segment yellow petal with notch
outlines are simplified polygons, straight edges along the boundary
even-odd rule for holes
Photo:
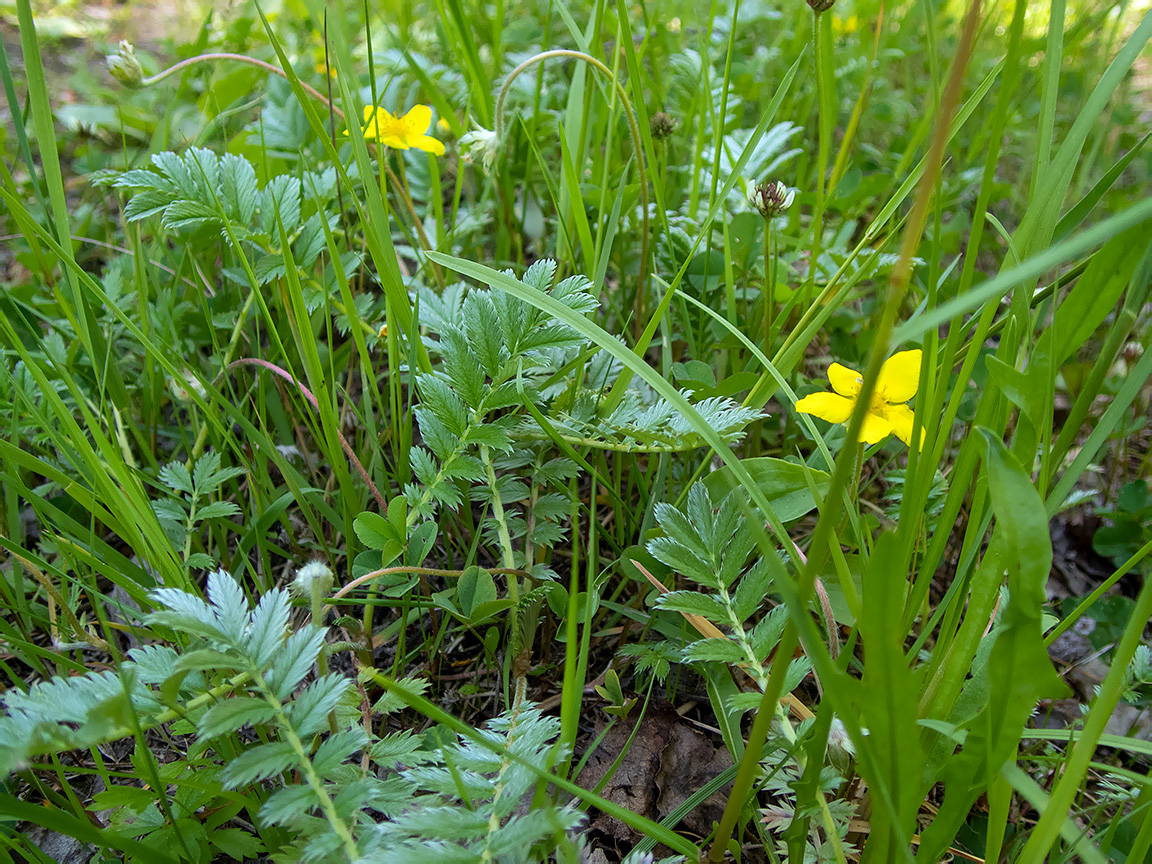
[[[902,403],[914,398],[918,388],[922,358],[922,351],[917,349],[896,353],[886,360],[881,369],[877,383],[877,392],[887,403]]]

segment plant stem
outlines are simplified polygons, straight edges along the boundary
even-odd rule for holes
[[[262,677],[256,677],[255,684],[274,712],[282,735],[292,748],[300,762],[300,771],[319,800],[319,807],[334,832],[340,839],[350,862],[359,860],[359,851],[355,841],[348,827],[339,817],[336,811],[334,802],[327,792],[322,779],[316,772],[310,759],[308,750],[293,729],[280,701],[271,690]]]
[[[177,72],[196,63],[226,60],[246,63],[278,75],[283,78],[288,79],[287,74],[280,68],[270,63],[241,54],[233,53],[204,53],[181,61],[154,75],[144,79],[139,83],[142,88],[159,82]],[[311,96],[321,102],[332,112],[339,116],[342,121],[345,117],[344,112],[333,105],[331,101],[313,87],[301,81],[301,87]]]

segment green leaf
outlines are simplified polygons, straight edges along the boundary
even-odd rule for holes
[[[288,715],[295,732],[302,737],[314,734],[326,727],[328,715],[333,711],[351,684],[348,679],[340,675],[328,674],[312,682],[297,695],[288,710]]]
[[[281,653],[266,676],[266,681],[273,691],[275,696],[282,701],[286,700],[313,666],[325,639],[326,629],[311,627],[302,629],[293,633],[286,639]]]
[[[359,540],[369,549],[382,550],[398,547],[397,555],[404,545],[404,538],[397,535],[393,527],[385,517],[378,513],[365,511],[361,513],[354,519],[353,528]]]
[[[197,734],[201,741],[234,732],[247,725],[259,725],[267,723],[274,715],[273,707],[263,698],[241,696],[227,699],[211,707],[197,722]]]
[[[222,156],[220,162],[220,176],[222,201],[230,218],[245,226],[251,225],[258,201],[257,182],[255,171],[251,163],[247,159],[228,152]]]
[[[283,589],[277,588],[263,596],[251,616],[251,624],[245,636],[245,646],[247,651],[255,660],[257,667],[262,668],[272,660],[283,644],[288,623],[290,608],[287,594]]]
[[[297,757],[290,743],[281,740],[248,748],[226,766],[223,775],[223,783],[228,788],[240,788],[281,773],[297,764]]]
[[[733,664],[747,662],[748,658],[739,644],[728,638],[705,638],[692,643],[683,649],[682,656],[685,661],[694,662],[702,662],[715,661]]]
[[[801,518],[817,506],[805,475],[810,475],[821,495],[826,495],[831,483],[830,474],[803,465],[771,457],[741,459],[743,465],[774,508],[781,521],[786,522]],[[739,485],[733,476],[730,468],[724,466],[708,474],[702,481],[715,501],[721,499],[732,489]]]
[[[1144,257],[1152,239],[1152,226],[1144,224],[1131,228],[1110,240],[1092,256],[1086,269],[1057,308],[1051,328],[1059,338],[1059,348],[1055,358],[1058,365],[1062,365],[1082,346],[1086,344],[1108,315],[1113,314],[1123,293]]]
[[[322,777],[329,777],[341,765],[348,761],[352,755],[361,750],[369,743],[368,735],[360,725],[354,726],[331,735],[320,745],[312,756],[313,768]]]
[[[457,586],[457,598],[461,611],[465,617],[471,619],[475,611],[480,605],[497,600],[498,594],[493,578],[489,572],[477,566],[469,566],[459,578]]]
[[[655,599],[654,605],[658,608],[683,614],[693,614],[702,616],[717,624],[729,624],[728,612],[724,605],[717,599],[711,595],[690,591],[674,591],[661,594]]]
[[[191,494],[195,488],[190,474],[186,466],[182,463],[174,461],[167,464],[158,472],[158,478],[174,491],[179,491]]]
[[[217,502],[212,502],[202,507],[198,508],[195,514],[195,520],[198,522],[209,519],[240,515],[241,511],[239,507],[234,503],[230,501],[219,501]]]
[[[307,813],[321,803],[315,792],[308,785],[287,786],[278,790],[269,797],[260,808],[259,815],[262,823],[270,825],[283,825]]]
[[[462,310],[464,332],[471,350],[480,363],[477,371],[495,379],[509,351],[503,341],[496,310],[488,293],[480,291],[471,291],[467,297]]]
[[[215,829],[210,833],[209,838],[212,845],[233,861],[241,861],[259,857],[265,850],[262,841],[240,828]]]

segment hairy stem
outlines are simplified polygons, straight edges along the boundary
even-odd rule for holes
[[[273,709],[282,735],[292,748],[300,762],[300,770],[309,786],[319,800],[320,810],[336,835],[340,838],[349,861],[359,860],[359,851],[355,841],[347,825],[339,818],[333,801],[326,789],[322,779],[316,772],[309,756],[308,750],[292,727],[282,704],[268,686],[262,677],[257,677],[255,683],[264,698]]]
[[[204,53],[181,61],[154,75],[144,79],[139,83],[143,88],[159,82],[177,72],[197,63],[219,61],[224,60],[247,63],[287,79],[287,75],[279,66],[241,54],[233,53]],[[301,87],[311,96],[325,105],[329,111],[338,115],[342,121],[345,116],[341,110],[333,105],[331,101],[313,87],[301,81]]]

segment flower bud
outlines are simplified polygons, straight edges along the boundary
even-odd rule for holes
[[[116,54],[107,55],[106,61],[110,74],[119,82],[125,86],[134,89],[138,89],[143,85],[144,77],[143,69],[135,54],[133,45],[126,40],[121,40]]]
[[[821,13],[830,9],[834,4],[834,0],[807,0],[809,6],[817,13]]]
[[[327,596],[333,584],[334,575],[328,566],[324,562],[316,560],[308,563],[298,569],[296,576],[290,587],[292,592],[304,597],[321,596]]]
[[[654,114],[650,119],[650,128],[653,139],[658,140],[662,140],[667,138],[673,134],[679,126],[679,121],[670,115],[662,111]]]
[[[856,758],[856,749],[847,732],[842,721],[834,716],[829,731],[827,746],[827,754],[829,762],[843,777],[847,775]]]
[[[500,150],[500,142],[495,132],[478,125],[474,130],[464,134],[460,139],[461,152],[467,161],[472,162],[481,160],[486,174],[491,174]]]
[[[169,378],[167,383],[170,394],[177,402],[189,402],[193,400],[193,392],[202,399],[207,399],[207,393],[204,387],[190,370],[183,370],[182,379]]]
[[[749,204],[766,219],[770,218],[786,211],[791,205],[795,196],[795,190],[790,190],[781,181],[763,181],[755,186],[749,194]]]

